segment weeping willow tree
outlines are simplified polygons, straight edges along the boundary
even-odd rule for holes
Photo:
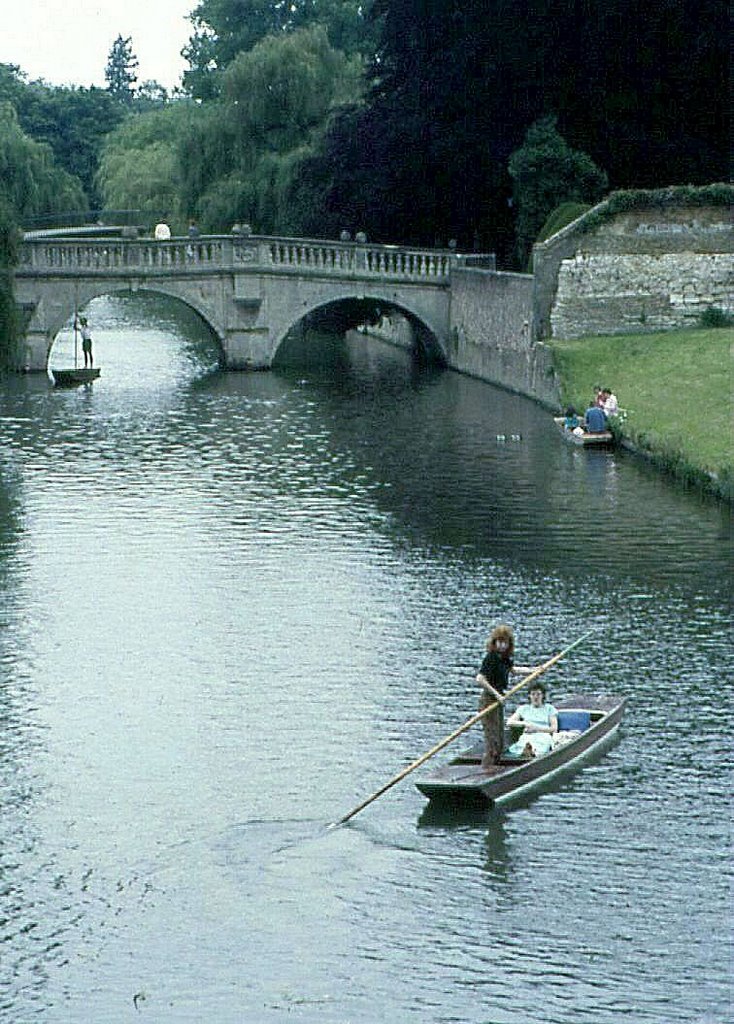
[[[221,98],[207,106],[209,116],[204,130],[188,137],[183,143],[181,154],[186,205],[209,230],[226,230],[235,222],[248,222],[264,233],[286,233],[293,229],[297,212],[290,208],[293,185],[303,161],[310,156],[321,137],[332,111],[342,104],[355,101],[361,94],[362,66],[359,57],[350,58],[330,45],[324,27],[313,27],[282,36],[268,36],[250,50],[239,54],[222,76]]]
[[[325,27],[313,27],[263,39],[250,50],[239,54],[222,74],[219,98],[202,103],[180,100],[149,113],[131,116],[106,138],[96,179],[97,188],[107,207],[165,211],[175,221],[194,216],[205,231],[228,231],[235,222],[249,222],[260,233],[283,233],[293,229],[299,220],[294,186],[304,161],[312,154],[333,111],[342,104],[359,100],[362,88],[362,60],[332,48]]]
[[[107,207],[114,209],[132,209],[165,212],[173,221],[181,216],[183,207],[183,176],[180,157],[181,146],[184,139],[205,129],[205,119],[199,107],[189,102],[177,102],[152,111],[130,117],[106,137],[95,181],[96,186]]]
[[[33,140],[26,135],[21,128],[14,108],[8,103],[1,103],[0,108],[0,196],[10,205],[21,224],[33,217],[61,212],[85,211],[88,205],[80,180],[56,165],[50,146]]]
[[[12,288],[12,271],[17,259],[17,250],[18,230],[9,204],[0,197],[0,369],[6,370],[16,365],[17,361],[18,335],[18,316]]]
[[[80,181],[56,165],[50,146],[33,141],[21,129],[14,108],[8,103],[0,103],[0,367],[7,369],[17,367],[18,317],[12,289],[12,269],[17,261],[18,224],[27,223],[31,218],[63,212],[82,211],[87,208],[87,201]]]

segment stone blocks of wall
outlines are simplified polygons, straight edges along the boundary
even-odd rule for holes
[[[452,270],[450,337],[447,355],[448,363],[452,368],[533,398],[555,407],[559,401],[559,393],[550,353],[545,346],[534,343],[531,330],[533,283],[531,275],[492,272],[476,269]]]
[[[678,328],[694,325],[703,311],[713,306],[729,312],[734,311],[734,223],[726,206],[648,206],[604,216],[607,203],[603,203],[548,240],[534,247],[534,275],[533,322],[536,341],[551,336],[562,339],[587,335]]]
[[[570,338],[597,334],[649,330],[665,330],[696,325],[702,313],[712,306],[734,313],[734,255],[683,252],[655,254],[576,253],[573,257],[562,261],[559,268],[556,296],[551,311],[551,331],[555,338]]]

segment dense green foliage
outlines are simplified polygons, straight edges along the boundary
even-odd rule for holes
[[[482,4],[453,0],[431,5],[422,0],[375,0],[372,11],[380,20],[380,45],[372,71],[373,87],[367,104],[344,114],[332,124],[320,159],[305,169],[310,181],[324,189],[327,222],[333,226],[356,220],[376,239],[426,243],[455,236],[461,245],[494,248],[507,260],[515,247],[508,162],[531,124],[548,114],[557,114],[559,131],[570,147],[585,153],[608,174],[612,188],[653,187],[674,182],[703,183],[728,177],[728,121],[726,96],[728,12],[725,0],[665,0],[643,8],[634,0],[589,0],[585,4],[495,0]]]
[[[554,361],[561,378],[563,401],[582,409],[588,403],[595,385],[612,387],[627,415],[618,426],[618,432],[681,478],[703,484],[730,498],[734,495],[734,453],[731,442],[732,395],[731,390],[731,348],[734,338],[733,329],[698,329],[653,334],[605,336],[567,341],[553,340]]]
[[[163,212],[173,219],[181,215],[181,197],[183,181],[180,159],[181,140],[196,137],[198,132],[206,128],[204,113],[194,104],[181,102],[167,105],[162,108],[128,118],[108,136],[101,157],[96,185],[106,207],[116,209],[134,209]]]
[[[195,98],[211,99],[219,94],[222,84],[221,75],[240,54],[249,51],[267,36],[279,37],[305,28],[320,26],[325,29],[332,47],[348,55],[372,53],[374,48],[373,25],[365,19],[365,12],[369,5],[365,0],[291,0],[290,4],[272,0],[200,0],[191,16],[195,31],[183,53],[191,66],[184,74],[184,88]]]
[[[124,112],[106,90],[95,88],[73,88],[48,86],[40,82],[27,83],[16,67],[0,64],[0,102],[7,100],[15,109],[20,126],[25,133],[35,140],[49,145],[59,166],[80,180],[91,205],[96,207],[98,200],[93,184],[103,139],[122,119]]]
[[[516,210],[516,251],[520,265],[524,265],[542,226],[551,211],[563,201],[579,203],[584,202],[591,203],[601,198],[608,184],[607,177],[586,154],[571,149],[557,131],[555,118],[547,117],[535,122],[528,130],[522,147],[510,156],[508,167],[513,183],[513,197]]]
[[[539,232],[536,241],[541,242],[546,240],[583,215],[590,208],[587,204],[571,201],[567,201],[560,204],[550,213]]]
[[[107,139],[96,183],[108,207],[166,210],[174,221],[193,215],[204,230],[227,230],[236,222],[249,222],[265,233],[295,229],[298,220],[293,207],[293,184],[303,157],[311,153],[332,108],[359,95],[361,76],[359,61],[331,48],[324,28],[316,27],[264,38],[249,51],[241,53],[222,74],[220,97],[203,105],[180,100],[156,111],[128,119]]]
[[[9,205],[0,198],[0,369],[4,370],[13,367],[16,362],[16,351],[18,335],[18,315],[13,293],[11,271],[16,262],[18,231]]]
[[[522,267],[530,244],[555,206],[567,201],[594,202],[606,176],[616,196],[681,181],[698,185],[727,178],[728,126],[725,90],[728,14],[725,0],[663,0],[647,9],[630,0],[586,0],[585,4],[492,0],[479,4],[465,0],[291,0],[200,0],[193,10],[185,87],[190,100],[170,99],[157,82],[137,83],[131,39],[118,36],[108,58],[108,90],[62,89],[25,81],[16,68],[0,64],[0,100],[11,102],[25,135],[49,144],[60,167],[79,178],[93,206],[168,208],[176,215],[197,215],[205,228],[224,228],[236,220],[250,222],[256,230],[335,236],[343,229],[364,230],[373,240],[433,245],[456,237],[461,249],[497,250],[501,264]],[[102,140],[126,117],[142,122],[111,135],[97,175]]]
[[[30,138],[22,131],[14,108],[8,103],[0,103],[0,196],[11,208],[20,220],[37,214],[58,211],[84,210],[88,205],[80,182],[55,164],[51,148]]]

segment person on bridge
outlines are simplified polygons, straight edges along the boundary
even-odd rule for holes
[[[157,240],[171,240],[171,229],[164,219],[162,221],[157,224],[154,231],[154,238]]]
[[[486,645],[486,653],[475,681],[482,689],[479,700],[479,709],[483,710],[498,701],[498,706],[484,716],[482,720],[485,742],[485,748],[482,765],[485,769],[499,761],[504,745],[504,718],[503,709],[504,695],[510,673],[526,674],[532,671],[531,667],[514,665],[514,632],[508,625],[502,624],[494,627]]]
[[[92,339],[91,331],[86,317],[79,317],[78,324],[75,324],[75,329],[77,326],[81,333],[82,343],[82,349],[84,357],[84,364],[85,368],[93,368]]]

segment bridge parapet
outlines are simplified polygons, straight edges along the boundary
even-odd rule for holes
[[[157,274],[177,274],[232,271],[325,276],[339,278],[374,278],[448,285],[451,267],[458,257],[450,251],[310,240],[245,236],[204,236],[194,239],[175,239],[169,240],[103,238],[88,239],[28,238],[22,243],[17,275],[87,276],[96,274],[128,276],[132,273]]]

